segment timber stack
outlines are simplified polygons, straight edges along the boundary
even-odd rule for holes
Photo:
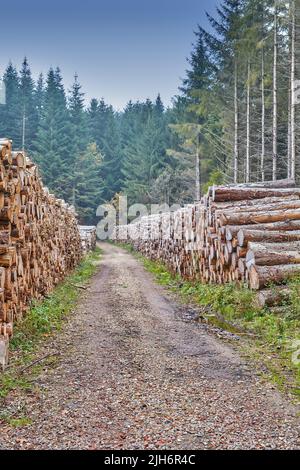
[[[138,222],[117,228],[116,238],[124,242],[129,240],[136,249],[152,260],[159,260],[165,264],[175,273],[190,280],[197,280],[203,283],[238,283],[246,285],[255,290],[261,290],[272,284],[283,284],[289,279],[300,273],[300,188],[296,188],[293,180],[283,180],[275,182],[211,187],[199,203],[187,206],[174,212],[142,217]]]
[[[79,228],[80,235],[81,239],[82,249],[84,253],[86,253],[95,249],[97,241],[96,226],[84,226],[80,225]]]
[[[22,317],[29,307],[31,300],[39,299],[49,293],[58,282],[77,265],[82,256],[81,241],[74,209],[69,206],[62,200],[56,199],[43,185],[38,173],[37,168],[24,153],[12,151],[12,142],[3,138],[0,142],[0,344],[0,359],[3,366],[6,359],[4,353],[9,338],[13,333],[13,324]]]

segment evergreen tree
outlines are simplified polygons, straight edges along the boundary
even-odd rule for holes
[[[6,90],[6,103],[3,107],[2,120],[2,131],[4,136],[8,138],[13,140],[16,148],[21,148],[21,142],[22,144],[21,135],[21,124],[20,103],[19,82],[19,78],[18,73],[15,67],[10,62],[4,74],[3,80],[5,84]]]
[[[102,192],[101,175],[102,156],[98,150],[96,144],[94,143],[88,145],[84,152],[78,155],[75,165],[74,172],[74,204],[79,217],[80,222],[86,224],[92,224],[96,222],[96,211],[101,201]]]
[[[45,100],[45,90],[44,77],[42,73],[38,76],[38,80],[34,91],[34,97],[35,107],[37,114],[38,124],[39,124],[41,120],[43,115],[43,111]]]
[[[30,68],[26,57],[25,56],[20,73],[20,85],[19,89],[20,101],[20,114],[21,112],[20,120],[22,124],[21,129],[21,134],[22,148],[23,148],[31,152],[32,148],[32,143],[35,138],[37,132],[38,120],[38,113],[37,109],[35,105],[34,88],[35,86],[32,77]]]
[[[166,151],[165,130],[162,119],[162,113],[159,120],[157,114],[162,112],[160,100],[159,98],[156,103],[157,107],[153,107],[152,103],[148,99],[145,103],[139,104],[135,109],[139,111],[135,117],[136,120],[141,113],[142,119],[142,127],[141,131],[132,133],[124,148],[124,154],[123,173],[125,180],[124,189],[129,198],[130,203],[138,202],[147,204],[152,202],[153,198],[157,199],[157,195],[151,195],[152,187],[159,175],[166,167],[169,161]],[[132,114],[132,104],[130,103],[127,113]],[[135,124],[135,128],[139,127],[140,123]]]
[[[86,121],[86,117],[84,107],[84,94],[81,90],[82,88],[78,80],[78,76],[79,75],[75,74],[74,81],[70,94],[69,101],[70,123],[71,121],[72,131],[73,144],[74,152],[75,156],[86,147],[88,138],[87,134]]]
[[[110,201],[116,193],[120,191],[122,184],[122,175],[121,171],[122,165],[122,159],[120,145],[119,123],[116,115],[112,107],[107,105],[102,98],[98,104],[98,100],[92,100],[88,113],[89,131],[92,141],[97,143],[103,158],[101,173],[102,183],[102,201]]]
[[[70,176],[70,171],[74,165],[74,156],[72,152],[72,146],[70,118],[66,105],[66,99],[59,69],[56,70],[50,69],[47,76],[44,105],[42,112],[42,116],[34,144],[36,151],[34,155],[36,162],[39,164],[41,172],[45,182],[54,193],[71,203],[73,199],[73,182]]]

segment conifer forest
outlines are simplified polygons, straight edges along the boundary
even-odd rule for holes
[[[209,184],[254,182],[298,177],[300,164],[298,156],[300,143],[299,112],[296,104],[300,73],[299,5],[297,1],[261,0],[225,0],[219,7],[216,15],[208,17],[211,28],[207,31],[199,26],[195,33],[193,45],[181,85],[171,107],[165,107],[160,96],[154,101],[135,102],[129,101],[124,110],[118,112],[102,98],[92,99],[86,107],[79,76],[75,75],[71,88],[65,90],[62,73],[58,68],[50,68],[47,75],[34,80],[30,68],[30,57],[26,58],[21,66],[9,63],[3,75],[7,91],[7,106],[0,106],[0,134],[12,138],[16,148],[23,148],[30,153],[40,168],[45,184],[58,195],[75,206],[83,223],[94,222],[96,207],[101,203],[113,200],[116,194],[126,194],[130,202],[151,203],[187,203],[199,198]],[[199,165],[199,185],[195,185],[195,165]]]

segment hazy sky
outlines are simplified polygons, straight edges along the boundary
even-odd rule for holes
[[[61,68],[65,81],[66,88],[69,89],[76,71],[88,99],[104,97],[107,102],[120,109],[131,99],[135,100],[149,98],[154,99],[159,91],[165,103],[169,104],[172,96],[176,93],[187,66],[186,58],[190,53],[197,23],[207,25],[205,10],[215,12],[215,0],[84,0],[80,2],[73,0],[54,0],[50,1],[32,0],[11,0],[6,2],[0,28],[0,75],[10,59],[19,69],[23,56],[27,56],[35,77],[41,71],[46,73],[50,66]]]

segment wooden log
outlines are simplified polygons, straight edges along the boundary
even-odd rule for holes
[[[13,165],[15,165],[19,168],[25,168],[26,164],[26,159],[25,155],[21,152],[12,152],[12,161]]]
[[[238,201],[216,202],[212,202],[208,209],[210,214],[214,215],[216,211],[222,210],[225,211],[230,209],[247,210],[253,207],[260,207],[262,204],[262,202],[267,205],[270,205],[278,203],[278,197],[267,197],[263,199],[245,200]],[[299,201],[299,195],[293,195],[291,196],[283,196],[279,198],[281,203],[295,202]]]
[[[258,307],[262,308],[267,307],[271,307],[290,303],[290,298],[291,292],[290,288],[283,286],[277,286],[274,288],[263,290],[259,292],[256,298],[256,303]]]
[[[220,225],[242,225],[262,223],[267,223],[284,221],[289,220],[300,220],[300,209],[296,209],[294,210],[287,210],[271,211],[261,212],[257,211],[253,212],[246,212],[232,213],[234,212],[223,214],[220,218]]]
[[[251,266],[249,273],[249,278],[250,288],[254,290],[259,290],[264,288],[271,284],[279,284],[292,278],[300,274],[300,264],[288,264],[290,265],[268,266]]]
[[[255,206],[248,206],[250,207],[245,206],[238,208],[234,208],[234,216],[243,218],[247,214],[245,213],[250,213],[254,211],[257,212],[263,212],[282,211],[300,209],[300,199],[289,201],[291,200],[285,201],[278,201],[277,197],[277,204],[275,201],[270,204],[266,204],[264,199],[263,204],[261,203]],[[228,216],[230,217],[232,213],[232,208],[224,210],[223,209],[215,211],[215,217],[220,218]]]
[[[276,242],[280,243],[297,241],[300,240],[300,231],[283,232],[279,231],[275,231],[251,230],[242,228],[237,234],[238,245],[241,247],[246,247],[249,242],[265,242],[267,243]]]
[[[212,200],[215,202],[238,201],[246,200],[261,199],[268,197],[274,197],[291,196],[295,195],[300,197],[300,189],[288,189],[256,188],[234,187],[232,188],[228,187],[224,186],[225,187],[218,187],[213,189],[212,196]]]
[[[242,227],[239,225],[227,225],[224,227],[220,227],[219,231],[223,230],[226,240],[231,240],[236,237],[240,229],[246,230],[250,230],[273,231],[300,231],[300,221],[286,220],[282,222],[269,223],[255,224],[243,225]]]
[[[246,188],[250,189],[263,188],[263,189],[268,188],[273,188],[277,189],[284,188],[294,188],[296,184],[294,179],[288,178],[287,179],[283,179],[274,181],[254,182],[250,183],[232,184],[226,185],[226,188],[234,188],[232,189],[241,188]],[[210,187],[212,188],[209,188],[209,194],[211,195],[214,187]]]
[[[268,266],[279,265],[296,264],[300,264],[300,244],[293,243],[283,244],[269,244],[253,243],[249,243],[249,249],[246,256],[246,265],[248,269],[253,265]]]

